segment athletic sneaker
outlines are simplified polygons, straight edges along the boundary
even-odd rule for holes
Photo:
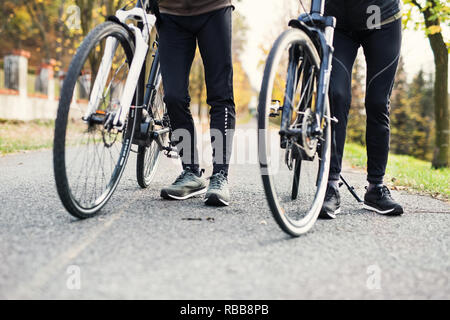
[[[338,188],[335,187],[331,185],[328,185],[322,209],[319,215],[319,218],[324,219],[335,219],[337,214],[339,214],[341,209],[340,210],[341,201],[340,194]]]
[[[385,185],[373,188],[370,190],[366,187],[367,191],[364,198],[364,208],[368,210],[374,211],[380,214],[387,215],[400,215],[404,213],[402,206],[393,200],[390,191]]]
[[[206,181],[201,175],[199,176],[192,171],[188,168],[181,173],[181,174],[175,181],[172,185],[166,188],[162,189],[161,193],[161,197],[168,200],[184,200],[199,195],[203,194],[207,191],[206,185]]]
[[[205,196],[205,204],[212,206],[228,206],[230,202],[230,195],[228,185],[228,181],[227,177],[223,171],[210,177],[210,182],[208,190]]]

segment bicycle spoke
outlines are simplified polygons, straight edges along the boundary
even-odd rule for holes
[[[116,187],[126,162],[121,160],[128,157],[130,143],[123,144],[129,135],[127,129],[134,130],[134,123],[128,123],[121,133],[106,122],[114,118],[128,75],[129,71],[129,63],[133,56],[133,43],[127,31],[118,24],[107,22],[97,28],[111,30],[104,36],[99,36],[105,32],[93,32],[84,41],[93,41],[92,45],[81,46],[91,52],[79,52],[74,59],[62,90],[66,92],[69,86],[72,91],[72,96],[76,97],[76,84],[79,83],[80,96],[69,101],[64,107],[69,116],[65,119],[57,119],[58,124],[61,128],[61,121],[65,121],[63,135],[65,145],[64,174],[66,181],[62,185],[57,177],[57,187],[70,195],[69,200],[70,204],[65,207],[76,216],[84,216],[96,211],[104,205]],[[109,71],[105,69],[106,64],[101,61],[107,39],[112,36],[117,37],[117,46],[112,54],[113,58]],[[88,111],[89,101],[93,101],[94,94],[98,97],[96,109],[90,117],[84,118]],[[67,202],[67,197],[62,197],[63,203]],[[55,141],[60,137],[55,136]]]
[[[307,34],[300,30],[291,29],[284,32],[277,40],[269,55],[264,74],[260,96],[258,109],[260,137],[259,150],[264,187],[269,204],[273,214],[280,227],[289,234],[297,236],[309,230],[313,225],[321,207],[326,186],[326,182],[323,176],[328,174],[328,170],[324,170],[324,166],[329,164],[330,132],[329,127],[325,126],[324,137],[316,137],[315,127],[317,119],[316,108],[320,62],[320,57],[312,41],[309,41]],[[283,107],[280,114],[273,105],[272,101],[278,101]],[[325,148],[318,148],[323,144]]]

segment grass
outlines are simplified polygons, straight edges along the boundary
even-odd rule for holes
[[[396,155],[390,154],[385,181],[393,188],[399,190],[405,190],[428,194],[436,198],[450,200],[450,168],[446,168],[437,170],[432,168],[430,163],[422,160],[419,160],[410,156],[402,155]],[[367,158],[365,148],[356,144],[347,143],[345,149],[345,161],[355,168],[366,169]]]
[[[28,122],[18,121],[0,120],[0,156],[12,153],[42,149],[51,148],[53,143],[53,139],[54,121],[47,121],[37,120]]]

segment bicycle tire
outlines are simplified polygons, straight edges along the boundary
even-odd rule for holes
[[[68,168],[66,162],[66,137],[69,119],[69,113],[77,80],[87,59],[92,50],[94,50],[99,42],[111,36],[117,38],[123,47],[126,57],[128,66],[130,65],[134,55],[135,46],[133,36],[122,26],[114,22],[105,22],[91,31],[84,40],[73,58],[69,68],[63,85],[55,123],[53,158],[54,172],[57,191],[63,205],[68,212],[75,217],[81,219],[90,218],[96,214],[104,207],[111,197],[116,189],[125,169],[132,145],[131,141],[135,126],[135,118],[132,111],[130,111],[125,129],[122,135],[122,146],[120,150],[120,154],[105,190],[91,207],[84,206],[76,199],[72,192],[67,173]]]
[[[326,98],[325,113],[325,119],[326,125],[324,142],[322,148],[322,160],[319,165],[319,172],[317,182],[318,185],[313,204],[308,212],[302,220],[298,222],[291,221],[286,215],[283,208],[280,205],[268,166],[267,150],[261,150],[261,147],[267,148],[267,141],[264,133],[268,125],[268,115],[273,83],[275,75],[275,67],[278,63],[284,50],[294,43],[309,52],[316,67],[320,69],[320,65],[321,59],[314,44],[307,34],[301,30],[293,28],[283,32],[275,42],[268,57],[264,73],[259,100],[258,111],[258,118],[259,154],[262,180],[267,200],[272,214],[277,223],[283,231],[292,236],[297,237],[309,231],[313,226],[318,217],[324,200],[329,171],[331,148],[331,137],[330,112],[328,100]],[[293,195],[298,189],[298,184],[296,184],[294,176]],[[297,169],[294,175],[298,175]]]

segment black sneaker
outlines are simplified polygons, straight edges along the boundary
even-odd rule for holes
[[[223,171],[210,177],[210,182],[208,190],[205,196],[205,204],[211,206],[228,206],[230,201],[230,195],[228,185],[228,181],[227,177]]]
[[[185,200],[198,195],[204,194],[207,190],[206,185],[206,181],[201,175],[199,176],[188,168],[182,172],[182,173],[176,180],[173,184],[161,190],[161,197],[168,200]]]
[[[335,219],[337,214],[339,214],[341,210],[340,205],[341,205],[341,201],[340,194],[338,188],[335,187],[331,185],[328,185],[322,209],[319,215],[319,218],[324,219]]]
[[[387,187],[383,185],[384,186],[376,187],[370,190],[366,187],[367,191],[364,198],[364,208],[368,210],[376,212],[383,215],[392,215],[390,216],[400,215],[404,213],[402,206],[393,200],[390,191]]]

